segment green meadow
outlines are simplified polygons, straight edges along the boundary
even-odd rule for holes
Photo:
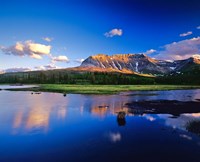
[[[131,91],[138,91],[151,90],[149,91],[158,90],[172,90],[191,89],[196,89],[200,88],[200,86],[186,85],[80,85],[62,84],[43,84],[39,85],[39,88],[32,88],[31,90],[37,91],[54,92],[66,93],[79,94],[116,94],[120,92]]]

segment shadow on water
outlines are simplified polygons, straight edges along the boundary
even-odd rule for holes
[[[138,111],[142,113],[143,114],[170,114],[176,117],[180,116],[180,114],[189,113],[199,113],[200,111],[199,106],[200,108],[200,102],[190,101],[182,102],[184,101],[170,100],[156,100],[152,101],[141,101],[129,103],[124,104],[129,108],[132,109],[133,112],[137,112]]]

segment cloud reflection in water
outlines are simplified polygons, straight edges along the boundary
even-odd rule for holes
[[[121,141],[122,137],[120,133],[118,132],[109,132],[107,136],[111,142],[115,143]]]

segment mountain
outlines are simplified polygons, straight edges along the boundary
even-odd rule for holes
[[[143,76],[148,77],[177,75],[181,74],[181,75],[185,74],[192,75],[196,74],[200,75],[200,56],[198,55],[192,55],[194,56],[184,60],[167,61],[165,60],[158,60],[150,57],[144,54],[118,54],[109,56],[109,55],[102,54],[98,54],[96,55],[90,56],[84,60],[80,66],[76,67],[61,69],[41,70],[42,72],[46,71],[47,74],[52,73],[67,73],[65,72],[74,73],[97,72],[119,73],[124,74],[133,74],[139,76]],[[3,75],[4,73],[9,75],[13,73],[27,72],[31,72],[31,69],[25,68],[15,68],[13,69],[9,69],[2,71],[0,71],[0,75]],[[37,71],[32,71],[33,73],[37,73]]]
[[[7,72],[3,74],[0,74],[0,83],[27,83],[31,84],[36,83],[40,84],[43,83],[47,83],[84,84],[149,84],[179,84],[200,85],[200,57],[194,56],[184,60],[169,61],[161,60],[157,60],[149,57],[143,54],[121,54],[110,56],[102,54],[98,54],[100,55],[91,56],[84,60],[80,66],[72,68],[47,70],[34,71],[16,72]]]
[[[161,75],[173,73],[180,73],[186,71],[190,71],[190,70],[195,67],[193,66],[200,67],[200,58],[199,56],[195,56],[184,60],[168,61],[162,60],[158,60],[151,58],[146,55],[142,54],[118,54],[110,56],[103,54],[99,54],[97,55],[91,56],[84,60],[80,66],[79,69],[90,69],[97,68],[99,72],[100,71],[117,71],[127,73],[125,72],[140,74],[144,74]]]

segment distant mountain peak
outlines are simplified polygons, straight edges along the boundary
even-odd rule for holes
[[[141,53],[139,54],[132,54],[128,53],[130,54],[117,54],[109,56],[109,55],[104,54],[100,54],[94,55],[89,57],[83,61],[80,67],[95,68],[102,69],[102,71],[119,71],[124,72],[122,71],[127,71],[140,74],[167,74],[172,72],[176,72],[176,70],[181,71],[181,69],[186,67],[192,64],[200,64],[200,55],[195,55],[192,57],[188,59],[184,60],[180,60],[171,62],[163,60],[157,60],[146,55]]]

